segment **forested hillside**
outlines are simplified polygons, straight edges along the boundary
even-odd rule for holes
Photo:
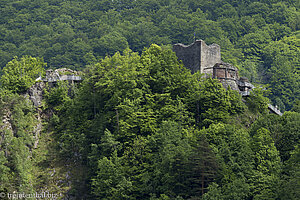
[[[202,39],[209,43],[221,44],[223,60],[233,64],[242,69],[243,74],[249,76],[252,82],[269,83],[272,90],[270,97],[273,102],[280,106],[282,111],[291,109],[294,100],[299,98],[299,34],[298,30],[300,26],[299,1],[295,0],[249,1],[218,0],[214,1],[206,0],[151,0],[125,1],[95,0],[81,1],[73,0],[69,1],[57,0],[24,0],[20,1],[2,0],[0,8],[0,66],[2,67],[15,56],[27,55],[44,58],[49,67],[57,68],[62,66],[74,69],[83,69],[85,65],[94,63],[107,55],[111,55],[117,51],[122,51],[128,47],[134,51],[141,52],[146,47],[153,43],[160,45],[169,45],[180,42],[187,44],[193,42],[194,36],[198,39]]]
[[[224,200],[243,199],[297,199],[300,195],[300,145],[300,63],[300,22],[299,1],[295,0],[245,0],[241,1],[231,0],[86,0],[0,0],[0,64],[1,68],[0,113],[0,195],[14,192],[27,194],[45,192],[56,194],[58,199],[140,199],[159,200],[178,199]],[[203,39],[207,44],[216,43],[221,46],[222,60],[236,66],[242,76],[246,76],[256,87],[249,97],[242,98],[236,91],[226,88],[216,79],[205,78],[199,73],[193,74],[183,66],[170,47],[177,42],[191,44],[196,39]],[[35,78],[45,77],[45,69],[55,69],[63,67],[80,71],[83,82],[62,81],[55,83],[48,83]],[[284,114],[280,116],[268,113],[268,102],[277,105]]]

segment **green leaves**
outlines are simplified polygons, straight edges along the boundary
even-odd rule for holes
[[[250,130],[251,135],[255,135],[257,131],[262,128],[266,129],[274,142],[277,149],[280,153],[281,160],[284,162],[289,159],[291,151],[294,150],[295,146],[299,143],[299,132],[300,134],[299,117],[300,117],[299,113],[286,111],[283,116],[278,116],[271,114],[264,117],[255,121]]]
[[[261,127],[253,137],[252,148],[256,155],[256,166],[259,171],[270,173],[278,173],[278,170],[280,170],[280,163],[279,153],[277,150],[272,139],[268,130]]]
[[[267,111],[269,100],[268,98],[263,95],[267,92],[260,88],[254,88],[250,94],[250,95],[246,100],[246,105],[248,106],[249,110],[256,114],[263,113],[261,114],[265,114],[269,111]]]
[[[279,182],[279,175],[281,171],[282,164],[280,161],[279,153],[275,146],[273,141],[268,130],[263,128],[260,128],[253,137],[252,143],[251,147],[255,155],[255,167],[256,171],[253,177],[252,181],[254,190],[253,191],[254,195],[254,199],[273,199],[277,197],[278,193],[277,189]]]
[[[2,113],[1,117],[6,118],[5,124],[2,124],[0,132],[2,139],[0,145],[0,171],[1,175],[0,184],[1,191],[17,191],[29,193],[34,191],[32,182],[33,183],[36,177],[34,177],[32,172],[34,168],[32,158],[32,151],[34,147],[34,140],[37,136],[35,130],[37,123],[35,116],[33,105],[31,105],[30,100],[17,94],[10,93],[6,93],[2,91],[0,95],[0,113]]]
[[[243,74],[256,83],[269,83],[270,100],[282,109],[298,111],[299,87],[299,26],[299,14],[296,1],[240,1],[176,0],[118,1],[103,0],[77,1],[25,1],[3,1],[0,10],[0,63],[2,67],[11,60],[2,71],[0,111],[6,120],[9,115],[13,131],[3,128],[0,132],[0,190],[31,192],[35,181],[31,149],[35,140],[31,134],[35,126],[34,110],[26,100],[13,93],[24,93],[43,72],[44,62],[40,59],[21,55],[41,56],[52,67],[82,68],[89,63],[83,82],[75,95],[68,96],[71,91],[66,84],[60,83],[50,90],[45,91],[45,98],[48,105],[45,115],[55,111],[47,127],[52,131],[63,160],[78,166],[82,164],[89,177],[83,176],[84,181],[72,180],[72,188],[85,188],[74,192],[83,196],[74,196],[72,190],[68,195],[75,198],[108,199],[187,199],[191,198],[216,199],[294,199],[298,198],[299,113],[287,112],[281,117],[268,115],[266,111],[268,101],[258,88],[246,101],[247,109],[238,94],[212,79],[202,79],[199,73],[193,75],[179,63],[169,46],[161,47],[150,43],[169,45],[179,42],[189,44],[196,39],[202,39],[209,43],[216,43],[222,46],[222,60],[238,66]],[[281,182],[283,193],[278,197],[277,185]],[[280,175],[282,162],[285,171]],[[245,127],[240,121],[250,122]],[[89,187],[82,187],[82,183],[88,183]],[[73,187],[78,181],[81,187]],[[138,53],[132,52],[129,47]]]
[[[165,50],[156,45],[152,45],[150,48],[145,50],[141,56],[128,49],[123,52],[123,54],[117,53],[111,57],[107,57],[92,68],[92,75],[88,80],[83,87],[88,88],[92,93],[94,103],[89,101],[94,108],[95,114],[100,113],[105,113],[104,115],[112,119],[103,126],[113,128],[112,132],[118,136],[117,139],[123,141],[131,140],[137,135],[148,135],[155,132],[158,124],[163,120],[168,119],[180,120],[184,124],[191,122],[187,108],[183,105],[183,101],[188,85],[190,73],[180,65],[174,53],[169,50]],[[81,95],[86,96],[91,95],[85,93],[86,89]]]
[[[56,86],[51,88],[51,87],[48,86],[45,90],[44,88],[44,96],[48,105],[56,109],[57,110],[62,110],[60,109],[64,106],[63,104],[71,100],[70,99],[68,92],[69,94],[70,88],[70,86],[68,82],[60,81],[58,81]]]
[[[115,31],[116,32],[111,32],[106,35],[103,36],[99,39],[95,40],[93,46],[94,50],[96,53],[96,55],[101,55],[99,56],[103,57],[107,55],[111,55],[117,51],[122,51],[127,48],[128,48],[128,43],[126,38],[119,33]]]
[[[1,78],[2,87],[15,93],[22,93],[26,91],[28,89],[35,83],[35,79],[44,74],[44,68],[45,64],[42,59],[38,58],[34,58],[29,56],[26,56],[19,59],[16,57],[6,65],[7,66],[3,68],[3,74]]]
[[[146,199],[158,197],[165,198],[197,198],[202,196],[209,199],[213,197],[227,199],[262,198],[272,198],[278,195],[273,184],[278,182],[281,170],[281,162],[278,156],[286,157],[293,148],[288,148],[289,144],[296,144],[280,138],[297,137],[297,128],[292,130],[291,126],[296,126],[297,117],[294,113],[286,116],[286,126],[291,134],[280,134],[275,127],[270,133],[259,124],[255,124],[251,131],[253,138],[249,137],[249,132],[243,127],[235,127],[232,117],[240,114],[244,117],[250,117],[245,114],[246,108],[239,94],[228,87],[227,91],[216,79],[203,79],[199,73],[192,74],[178,62],[174,53],[157,45],[153,45],[140,55],[127,49],[122,53],[117,53],[111,57],[107,57],[100,62],[90,66],[86,70],[85,78],[73,99],[69,97],[70,90],[67,84],[61,82],[55,87],[50,90],[45,91],[45,98],[50,108],[54,108],[57,113],[53,118],[54,129],[60,144],[60,150],[64,158],[84,163],[88,160],[90,186],[92,198],[107,199],[133,199],[137,198]],[[263,95],[263,91],[258,89],[246,100],[249,110],[263,117],[267,104],[267,99]],[[281,123],[281,119],[273,118],[274,122]],[[19,126],[29,129],[20,121]],[[221,191],[216,193],[218,187]],[[20,131],[20,135],[25,133]]]
[[[268,70],[267,77],[268,84],[269,82],[272,93],[270,96],[271,99],[274,103],[276,100],[276,96],[280,98],[288,111],[292,106],[295,100],[299,99],[300,92],[299,89],[299,72],[300,70],[298,66],[300,61],[299,59],[300,55],[299,45],[297,41],[300,40],[294,36],[289,36],[291,37],[286,37],[279,41],[273,42],[266,46],[263,52],[266,67]]]
[[[280,193],[282,199],[283,198],[287,198],[291,199],[296,200],[300,194],[300,188],[299,190],[300,182],[300,150],[299,146],[296,146],[295,150],[291,152],[291,156],[284,167],[283,176],[282,175],[283,180],[281,184],[283,188]]]
[[[121,165],[120,158],[117,157],[116,150],[109,159],[105,157],[102,159],[98,161],[98,167],[97,174],[92,180],[92,192],[97,198],[102,199],[110,199],[112,200],[117,199],[115,200],[124,199],[132,199],[129,195],[131,188],[131,182],[125,178],[125,173],[124,169]]]
[[[197,123],[200,127],[205,126],[207,127],[211,124],[215,122],[226,122],[230,115],[238,114],[244,111],[245,107],[241,102],[241,98],[239,94],[234,91],[230,89],[226,90],[218,80],[209,78],[208,79],[204,78],[197,80],[198,73],[196,73],[191,81],[191,85],[188,89],[188,93],[185,98],[189,106],[189,110],[194,113],[195,118]]]

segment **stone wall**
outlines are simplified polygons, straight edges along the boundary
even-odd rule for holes
[[[225,89],[227,89],[229,87],[233,90],[235,90],[239,92],[240,94],[239,89],[239,88],[235,81],[236,80],[229,80],[222,79],[218,80],[220,81]]]
[[[248,79],[243,77],[239,77],[238,69],[230,64],[222,62],[221,55],[220,46],[216,44],[208,45],[207,46],[203,40],[197,40],[189,46],[179,43],[174,45],[173,50],[176,54],[179,60],[181,60],[186,68],[190,69],[192,74],[198,71],[203,74],[204,72],[206,78],[212,77],[218,79],[222,84],[224,88],[230,88],[237,91],[244,97],[249,96],[251,91],[254,87],[248,80]],[[275,107],[269,104],[270,111],[276,114],[281,115],[283,114]]]
[[[201,73],[204,73],[204,69],[212,67],[217,63],[223,62],[221,60],[221,53],[220,46],[216,44],[209,45],[206,45],[204,41],[201,41]]]
[[[221,61],[221,55],[220,46],[216,44],[209,45],[209,46],[202,40],[196,40],[195,42],[188,46],[180,43],[176,44],[173,46],[173,50],[176,54],[180,61],[181,59],[183,63],[186,68],[190,69],[192,73],[199,71],[204,74],[207,68],[209,68],[213,67],[216,63],[220,63]]]
[[[228,79],[237,80],[239,79],[238,70],[237,68],[227,63],[223,63],[223,62],[221,63],[216,63],[213,68],[213,76],[214,78],[223,79]]]
[[[218,69],[214,71],[214,77],[223,78],[225,79],[226,75],[226,70],[222,68],[220,69]]]
[[[248,81],[240,78],[238,73],[238,69],[232,65],[228,63],[224,63],[221,59],[221,53],[220,46],[216,44],[208,45],[202,40],[196,40],[195,42],[188,46],[180,43],[173,46],[173,50],[176,54],[179,60],[181,60],[186,68],[190,69],[192,74],[198,71],[203,74],[205,74],[205,78],[213,77],[211,78],[216,78],[222,83],[225,88],[231,87],[231,89],[236,90],[240,92],[242,96],[249,96],[250,92],[254,87],[252,84],[248,83]]]
[[[190,69],[192,73],[194,73],[200,70],[201,70],[200,62],[201,60],[201,52],[200,54],[201,48],[201,42],[197,41],[192,44],[188,46],[184,45],[180,43],[173,46],[173,50],[176,54],[179,60],[181,60],[186,68]]]

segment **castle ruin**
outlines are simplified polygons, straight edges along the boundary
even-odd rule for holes
[[[195,42],[187,46],[180,43],[173,46],[173,51],[177,54],[178,59],[182,61],[185,67],[191,70],[191,73],[195,73],[199,71],[207,77],[217,78],[223,85],[226,88],[230,87],[232,89],[238,91],[243,96],[249,96],[250,92],[254,87],[248,80],[247,78],[239,77],[238,70],[237,68],[228,63],[223,62],[221,59],[221,53],[220,46],[216,44],[208,45],[202,40],[196,40]]]
[[[218,79],[223,85],[225,89],[229,87],[232,89],[237,91],[244,97],[249,96],[251,91],[254,87],[245,77],[239,77],[238,69],[232,65],[221,60],[221,53],[220,46],[216,44],[208,45],[202,40],[196,40],[195,42],[189,45],[185,45],[180,43],[173,45],[173,50],[176,54],[179,60],[181,60],[186,68],[190,69],[192,74],[196,73],[199,70],[201,74],[205,74],[205,77],[210,77]],[[280,115],[283,115],[277,108],[269,104],[269,108],[270,112]]]

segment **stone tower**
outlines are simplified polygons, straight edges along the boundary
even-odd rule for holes
[[[209,45],[209,46],[202,40],[196,40],[195,42],[190,45],[187,46],[180,43],[176,44],[173,46],[173,50],[176,54],[179,59],[183,62],[184,66],[190,69],[192,73],[194,73],[198,71],[200,71],[200,73],[205,73],[212,74],[212,70],[213,66],[217,63],[221,63],[221,53],[220,46],[216,44]]]
[[[181,60],[186,68],[190,69],[192,74],[198,71],[202,74],[206,74],[205,78],[210,77],[218,79],[222,84],[226,88],[230,87],[232,89],[237,91],[244,97],[249,96],[251,91],[254,87],[245,77],[239,77],[238,69],[228,63],[224,63],[221,59],[221,55],[220,46],[216,44],[208,45],[202,40],[196,40],[195,42],[187,46],[180,43],[174,45],[173,50],[176,54],[179,60]],[[267,105],[271,113],[274,113],[281,116],[282,114],[278,109],[270,104]]]

